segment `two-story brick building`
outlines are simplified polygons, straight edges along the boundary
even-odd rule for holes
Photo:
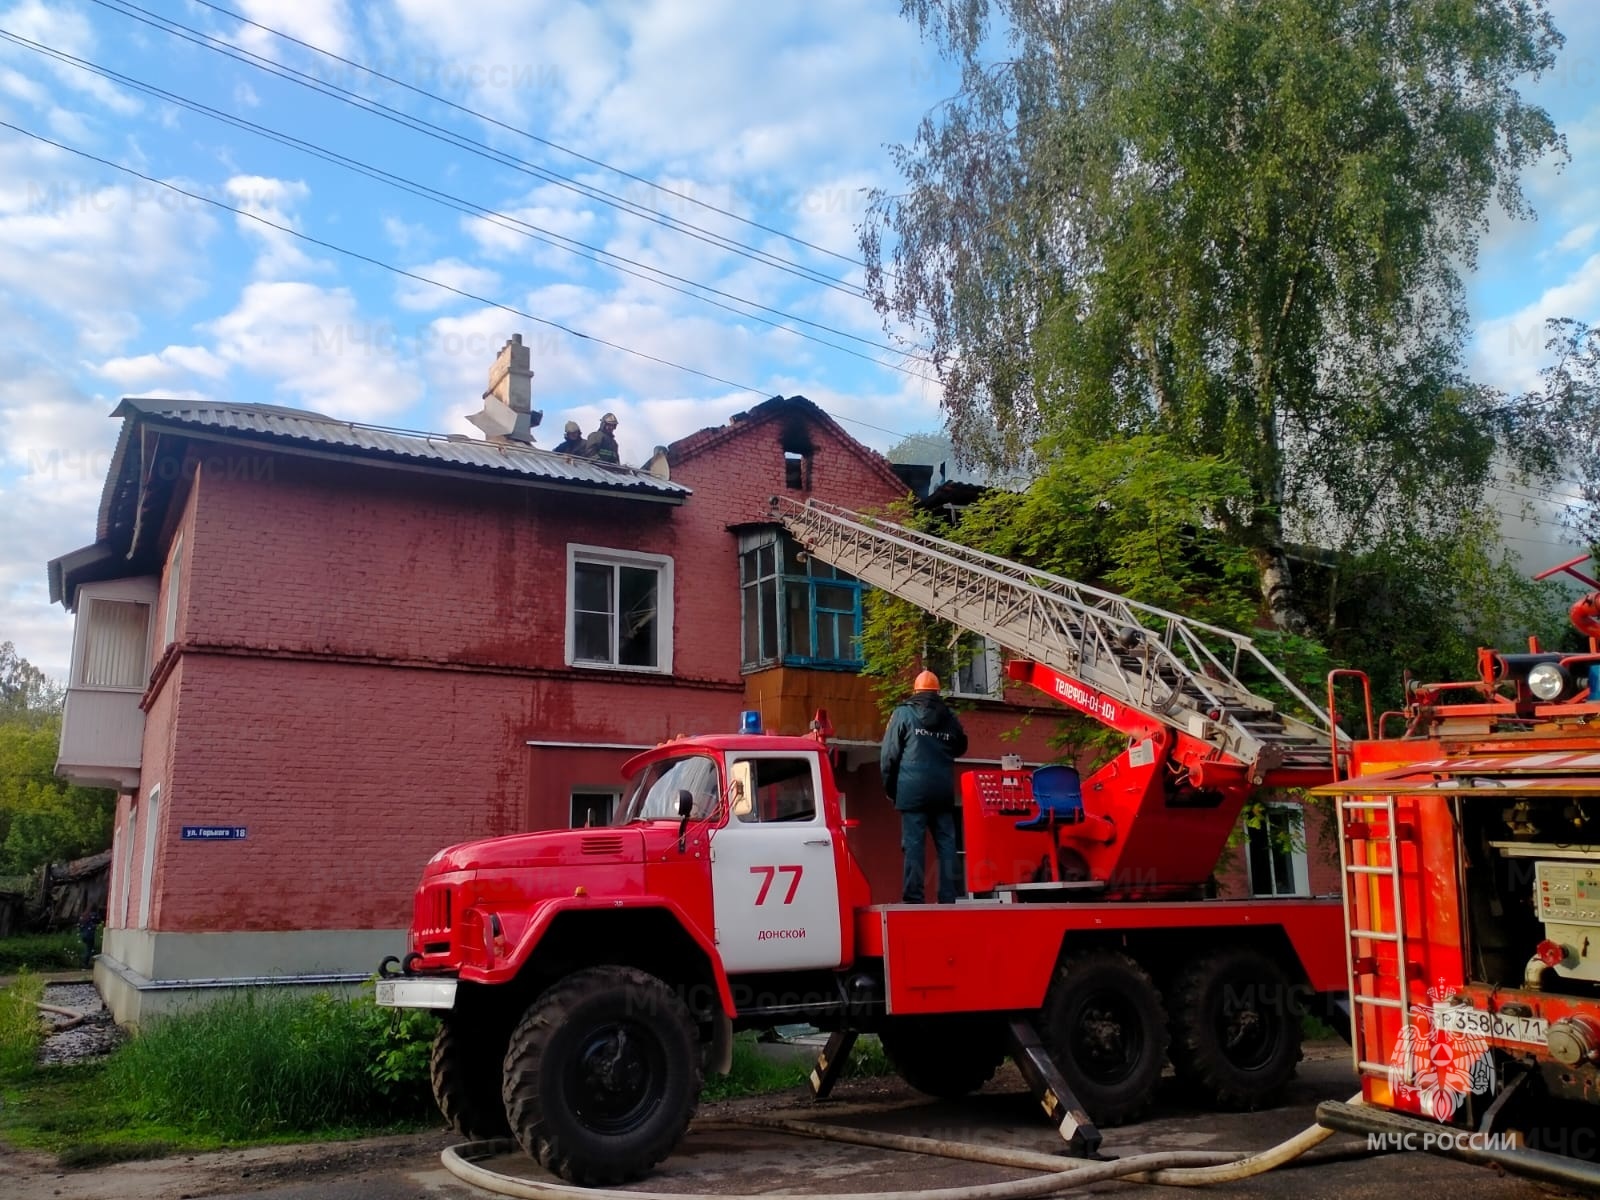
[[[898,824],[877,774],[881,718],[857,657],[862,585],[797,552],[768,517],[775,493],[874,510],[907,495],[906,478],[803,397],[775,398],[671,445],[644,470],[557,455],[528,444],[531,375],[525,346],[513,338],[493,367],[478,438],[393,432],[275,406],[151,399],[125,399],[93,544],[50,563],[51,595],[78,614],[58,771],[77,781],[119,789],[107,934],[95,978],[119,1019],[131,1021],[217,987],[355,982],[402,945],[411,894],[423,863],[442,846],[477,836],[607,821],[620,791],[619,767],[631,754],[682,732],[733,730],[741,710],[758,709],[770,731],[803,732],[817,707],[828,709],[840,749],[853,846],[881,901],[898,895]],[[1001,740],[1035,706],[1030,692],[1003,693],[995,658],[981,655],[952,681],[967,698],[972,763],[1048,759],[1048,719],[1024,723],[1019,740]],[[1316,872],[1265,856],[1266,891],[1308,890]]]
[[[828,707],[842,748],[856,847],[880,898],[892,898],[898,880],[898,830],[875,771],[880,720],[856,661],[861,585],[798,557],[763,515],[775,492],[874,509],[906,494],[892,468],[804,398],[777,398],[673,445],[646,471],[560,456],[520,442],[509,419],[499,440],[405,434],[265,405],[126,399],[93,544],[50,563],[51,594],[78,615],[58,770],[75,780],[119,789],[107,938],[96,978],[120,1019],[134,1019],[206,988],[252,982],[334,982],[365,977],[383,955],[399,951],[420,866],[441,846],[472,837],[609,819],[626,757],[678,732],[734,729],[741,709],[759,709],[769,729],[802,733],[816,707]],[[491,373],[490,416],[528,412],[528,351],[514,338]],[[968,716],[974,760],[995,760],[1018,711],[995,700]],[[1047,754],[1037,730],[1019,748],[1037,761]]]

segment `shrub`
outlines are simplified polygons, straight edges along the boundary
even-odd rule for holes
[[[352,1000],[331,997],[240,992],[201,1008],[159,1019],[113,1055],[106,1069],[106,1087],[133,1111],[149,1119],[182,1127],[202,1127],[225,1138],[240,1139],[276,1133],[344,1128],[422,1116],[432,1110],[427,1080],[427,1045],[433,1034],[432,1014],[376,1008],[369,997]]]
[[[16,1079],[27,1075],[34,1069],[39,1049],[45,1035],[44,1025],[35,1003],[43,997],[43,980],[31,973],[22,972],[10,987],[0,990],[0,1079]]]
[[[10,973],[20,970],[62,970],[78,968],[81,962],[82,944],[76,932],[71,930],[57,932],[22,934],[0,938],[0,973]]]

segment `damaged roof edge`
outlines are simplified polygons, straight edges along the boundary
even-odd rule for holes
[[[571,489],[609,492],[681,504],[691,493],[691,489],[636,468],[562,455],[536,447],[500,443],[458,435],[440,435],[336,420],[317,413],[264,405],[128,398],[113,413],[169,432],[282,447],[314,447],[323,455],[364,462],[386,460],[397,465],[426,467],[462,477],[489,478]]]
[[[575,458],[531,446],[506,445],[463,436],[430,434],[340,421],[315,412],[276,406],[196,400],[124,397],[109,416],[123,420],[106,477],[97,514],[95,543],[48,560],[47,569],[50,600],[70,609],[77,585],[127,574],[133,526],[128,509],[143,492],[143,479],[127,477],[131,468],[139,475],[135,436],[144,430],[204,442],[225,443],[298,456],[572,494],[605,494],[620,499],[679,506],[693,494],[691,488],[636,468]]]

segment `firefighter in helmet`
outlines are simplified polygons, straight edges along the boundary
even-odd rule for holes
[[[938,902],[953,903],[956,893],[957,854],[955,820],[955,760],[966,753],[968,740],[960,721],[940,696],[940,683],[933,671],[923,670],[914,680],[912,697],[895,708],[882,741],[880,768],[885,791],[900,814],[902,826],[903,874],[902,901],[909,903],[924,902],[926,840],[931,835],[935,847],[938,872]]]
[[[568,420],[564,428],[565,439],[555,447],[555,452],[570,455],[582,455],[585,451],[585,440],[580,427],[576,421]]]
[[[586,439],[584,446],[586,455],[602,462],[620,463],[619,448],[614,435],[618,420],[614,413],[607,412],[601,420],[599,428]]]

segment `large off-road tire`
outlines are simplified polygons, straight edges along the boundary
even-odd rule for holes
[[[1152,1104],[1165,1062],[1168,1035],[1167,1020],[1158,990],[1145,970],[1129,956],[1113,950],[1094,950],[1072,956],[1062,964],[1047,996],[1041,1020],[1041,1036],[1065,1080],[1095,1124],[1107,1127],[1128,1123],[1139,1118]]]
[[[1283,968],[1269,956],[1248,947],[1220,950],[1204,955],[1183,968],[1170,985],[1168,1006],[1171,1017],[1171,1060],[1178,1078],[1212,1105],[1233,1109],[1255,1109],[1277,1102],[1301,1058],[1302,1026],[1296,991]]]
[[[453,1015],[442,1020],[430,1054],[430,1072],[433,1095],[446,1121],[457,1133],[474,1140],[504,1137],[511,1133],[502,1098],[503,1038],[495,1039],[471,1023]]]
[[[612,1185],[640,1179],[677,1146],[696,1110],[702,1081],[702,1056],[694,1023],[684,1002],[660,979],[633,968],[606,965],[576,972],[549,988],[529,1008],[512,1033],[504,1060],[503,1098],[513,1135],[521,1147],[551,1172],[582,1186]]]
[[[878,1032],[885,1055],[901,1079],[919,1092],[941,1098],[956,1098],[978,1090],[991,1079],[1006,1055],[1003,1032],[998,1023],[969,1018],[912,1017],[888,1021]]]

